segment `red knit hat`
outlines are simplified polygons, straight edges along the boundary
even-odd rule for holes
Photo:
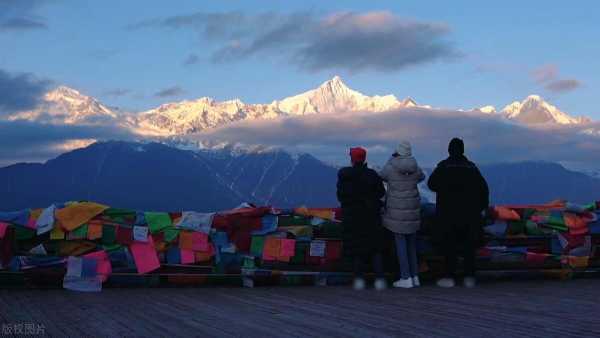
[[[352,164],[363,163],[366,161],[366,157],[367,153],[365,149],[360,147],[355,147],[357,148],[351,148],[350,151],[350,155]]]

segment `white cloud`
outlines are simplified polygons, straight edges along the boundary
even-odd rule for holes
[[[190,137],[214,142],[225,141],[243,144],[260,144],[279,147],[294,151],[307,152],[329,162],[346,165],[348,148],[352,146],[361,145],[369,148],[369,161],[375,164],[381,164],[390,156],[399,140],[406,139],[413,143],[415,156],[426,166],[431,166],[447,156],[447,144],[452,137],[460,137],[465,140],[467,155],[476,161],[483,163],[536,160],[557,162],[568,161],[592,168],[598,168],[597,158],[600,154],[600,138],[582,134],[579,127],[546,127],[531,128],[511,123],[500,117],[467,112],[413,108],[376,114],[370,113],[327,114],[271,120],[240,122],[221,128],[204,132]],[[600,129],[600,125],[594,127]]]

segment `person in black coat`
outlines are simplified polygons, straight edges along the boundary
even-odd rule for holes
[[[383,204],[381,199],[385,196],[385,189],[382,180],[377,173],[366,165],[366,151],[362,148],[351,148],[350,153],[352,166],[340,169],[338,173],[337,196],[341,204],[343,218],[344,236],[344,250],[352,256],[355,277],[354,288],[359,290],[365,288],[364,272],[369,259],[373,258],[373,265],[376,275],[375,288],[379,290],[385,289],[387,285],[383,275],[383,262],[381,250],[384,242],[384,233],[381,218],[381,212]]]
[[[455,283],[455,276],[458,252],[462,250],[464,259],[464,286],[469,287],[475,286],[475,258],[481,229],[483,221],[482,214],[489,206],[489,189],[486,181],[475,164],[467,159],[464,155],[464,144],[461,139],[455,138],[450,141],[448,150],[450,155],[447,159],[439,163],[428,180],[428,186],[431,191],[436,192],[436,213],[438,228],[441,232],[446,263],[446,276],[438,281],[438,285],[444,287],[453,287]]]

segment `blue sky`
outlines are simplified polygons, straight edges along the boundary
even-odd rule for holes
[[[401,98],[411,95],[417,102],[438,107],[468,108],[489,104],[499,107],[534,93],[539,94],[563,110],[576,115],[587,115],[600,120],[600,108],[595,94],[600,86],[600,45],[597,41],[600,31],[597,20],[600,4],[596,1],[581,1],[575,5],[560,1],[454,1],[450,2],[428,1],[140,1],[24,0],[19,14],[40,24],[0,30],[0,70],[14,74],[26,72],[58,84],[65,84],[97,97],[107,104],[133,110],[147,109],[168,101],[208,96],[221,100],[237,97],[249,103],[268,102],[312,88],[336,74],[341,75],[349,86],[367,94],[394,94]],[[447,27],[442,37],[444,45],[453,50],[453,57],[442,57],[382,71],[367,68],[350,71],[343,67],[328,66],[313,70],[300,67],[279,49],[235,57],[215,64],[210,57],[227,42],[187,27],[175,29],[156,26],[131,29],[131,25],[198,13],[240,13],[249,19],[265,13],[283,16],[284,21],[297,12],[318,20],[342,12],[361,14],[384,10],[397,19]],[[538,69],[551,70],[551,79],[537,81],[533,74]],[[557,81],[570,81],[571,87],[552,90],[544,88]],[[172,96],[156,97],[157,93],[170,87]],[[193,54],[197,61],[190,66],[183,63]]]

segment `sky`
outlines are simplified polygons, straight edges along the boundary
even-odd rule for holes
[[[599,1],[578,1],[576,6],[562,1],[365,1],[162,1],[12,0],[0,0],[0,166],[26,161],[43,161],[98,140],[138,140],[138,136],[120,125],[61,125],[40,121],[10,120],[6,116],[38,107],[46,91],[64,84],[122,111],[137,113],[165,103],[208,96],[220,101],[237,98],[247,103],[268,103],[312,89],[338,74],[349,87],[368,95],[393,94],[401,99],[408,97],[437,109],[394,112],[371,115],[310,116],[277,120],[236,123],[190,137],[218,142],[236,142],[246,145],[264,145],[311,153],[331,163],[344,164],[348,146],[364,145],[379,165],[388,157],[401,137],[414,141],[417,158],[429,167],[445,156],[447,140],[457,135],[464,138],[475,161],[488,162],[539,160],[559,162],[579,169],[600,171],[596,158],[600,157],[600,107],[596,93],[600,86]],[[456,111],[491,105],[498,109],[535,93],[569,114],[590,116],[593,124],[555,129],[524,128],[501,119]]]
[[[338,74],[350,87],[366,94],[393,94],[401,98],[410,96],[420,103],[438,107],[467,109],[485,105],[502,106],[531,94],[538,94],[570,114],[600,119],[600,107],[595,94],[600,86],[600,45],[596,41],[600,31],[597,15],[600,5],[597,1],[579,1],[576,6],[563,1],[376,1],[168,1],[0,0],[0,78],[25,76],[39,86],[31,89],[63,84],[100,99],[103,103],[130,111],[146,110],[165,102],[209,96],[221,100],[237,98],[249,103],[266,103],[305,91]],[[366,62],[359,57],[365,53],[370,56]]]

